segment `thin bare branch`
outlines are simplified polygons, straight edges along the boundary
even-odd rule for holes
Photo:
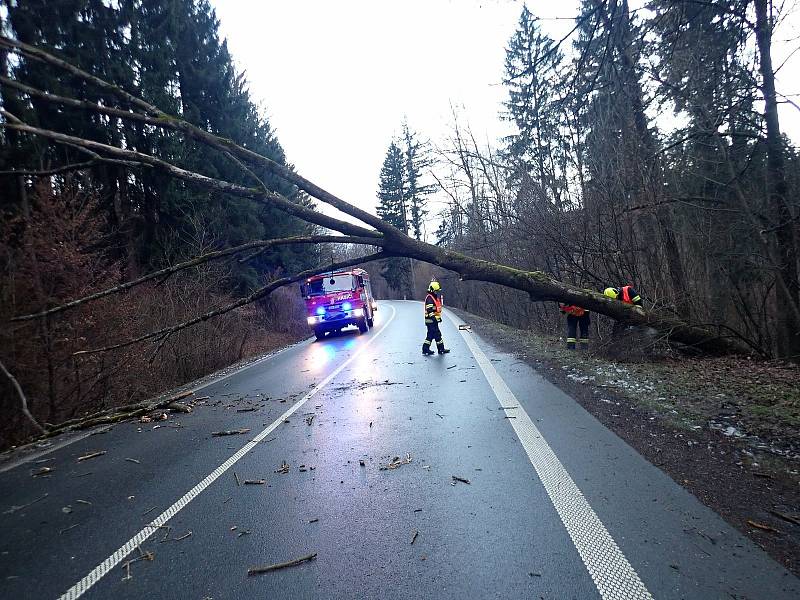
[[[75,352],[74,356],[92,354],[124,348],[153,338],[171,334],[252,303],[267,296],[278,288],[297,282],[307,277],[332,270],[337,270],[372,261],[394,256],[394,254],[383,251],[377,253],[307,270],[292,276],[280,278],[256,290],[248,296],[193,318],[185,322],[161,329],[124,342],[100,348]]]
[[[321,188],[293,171],[288,167],[240,146],[231,140],[214,135],[188,122],[168,114],[117,86],[107,82],[39,48],[8,38],[0,36],[0,46],[5,46],[62,69],[93,84],[142,109],[158,121],[153,124],[183,132],[193,138],[219,150],[227,151],[248,163],[265,167],[275,174],[296,185],[314,197],[390,236],[403,233],[373,214],[356,207]],[[136,114],[118,110],[120,118],[137,118]]]
[[[27,399],[21,387],[16,379],[6,368],[4,364],[0,361],[0,370],[11,382],[20,400],[21,406],[21,411],[34,427],[42,433],[46,432],[45,428],[41,425],[37,421],[29,411]]]
[[[369,238],[346,236],[314,235],[254,241],[222,250],[205,253],[194,258],[148,274],[141,277],[49,309],[44,311],[14,317],[9,321],[16,322],[41,318],[68,310],[88,302],[93,301],[114,294],[123,292],[151,280],[170,276],[175,273],[210,261],[219,259],[257,248],[264,250],[277,246],[297,244],[332,243],[346,243],[379,246],[383,246],[383,241],[375,238]]]
[[[278,193],[255,188],[249,188],[226,181],[213,178],[181,168],[161,159],[139,152],[111,146],[94,141],[22,124],[12,123],[0,123],[0,126],[41,136],[62,143],[72,144],[88,150],[99,152],[127,160],[152,166],[161,169],[173,177],[217,191],[262,202],[308,222],[349,235],[374,237],[379,238],[380,233],[328,216],[296,203]],[[0,109],[0,114],[6,114],[7,111]]]

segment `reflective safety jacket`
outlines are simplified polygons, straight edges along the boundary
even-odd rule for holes
[[[426,324],[430,324],[438,322],[441,322],[442,302],[440,298],[434,294],[428,293],[425,300],[424,311]]]
[[[559,308],[561,312],[577,317],[581,317],[589,311],[581,307],[574,305],[559,304]]]
[[[631,304],[641,306],[642,304],[642,299],[633,287],[628,285],[621,288],[621,298],[623,302],[627,304]]]

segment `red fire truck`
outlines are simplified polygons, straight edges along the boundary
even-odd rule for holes
[[[356,325],[361,333],[365,333],[374,323],[373,318],[377,305],[372,295],[368,274],[365,270],[356,268],[352,270],[317,275],[309,278],[302,284],[301,289],[308,315],[307,320],[309,325],[313,327],[316,338],[320,340],[329,332],[338,331],[349,325]]]

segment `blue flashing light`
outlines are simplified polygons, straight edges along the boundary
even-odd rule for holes
[[[317,306],[316,313],[319,315],[324,315],[326,311],[324,307],[325,306],[319,306],[318,308]]]
[[[352,308],[352,304],[349,302],[344,302],[342,305],[343,310],[348,311],[350,311]]]

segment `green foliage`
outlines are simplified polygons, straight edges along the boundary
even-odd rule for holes
[[[517,183],[525,176],[531,177],[558,200],[563,193],[566,164],[566,154],[559,145],[550,143],[559,136],[563,112],[559,102],[562,91],[558,71],[563,56],[551,38],[542,33],[535,16],[524,5],[517,29],[512,36],[506,49],[505,71],[503,82],[508,90],[509,98],[504,104],[507,113],[505,117],[514,123],[516,131],[506,138],[506,157],[513,166],[512,177]]]
[[[23,3],[0,0],[8,12],[7,34],[49,50],[81,68],[95,74],[208,131],[230,139],[283,165],[287,159],[272,129],[251,99],[243,74],[237,74],[225,42],[219,38],[219,24],[208,0],[121,0],[117,2],[28,0]],[[97,194],[107,224],[109,247],[134,270],[152,268],[203,250],[228,247],[252,239],[282,237],[310,232],[310,226],[278,211],[247,200],[209,192],[175,180],[153,169],[130,170],[105,165],[76,175],[83,185]],[[11,112],[33,124],[118,146],[136,148],[194,171],[252,187],[259,184],[226,156],[173,132],[103,117],[43,102],[3,89],[2,102]],[[39,169],[85,161],[86,157],[71,147],[52,145],[31,136],[8,134],[0,151],[0,169],[25,168]],[[11,61],[0,55],[0,69],[44,91],[115,105],[116,100],[54,69],[27,60]],[[314,250],[288,248],[260,255],[246,264],[232,264],[228,287],[250,289],[273,270],[293,270],[315,262]],[[262,168],[254,173],[268,188],[302,204],[311,205],[307,196]],[[3,201],[11,211],[25,210],[26,189],[9,178],[2,178]]]

